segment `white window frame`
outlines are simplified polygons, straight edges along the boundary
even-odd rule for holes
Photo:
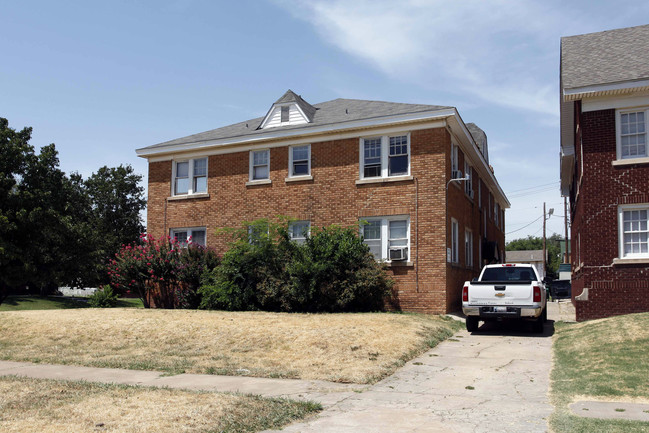
[[[451,218],[451,263],[455,263],[455,264],[459,263],[459,223],[455,218]]]
[[[409,131],[408,133],[398,133],[380,136],[364,137],[359,139],[359,179],[374,179],[395,178],[407,176],[411,176],[411,139]],[[389,175],[389,164],[390,138],[395,137],[401,137],[406,136],[407,153],[408,165],[406,173],[391,175]],[[374,140],[379,138],[381,141],[381,176],[364,177],[365,157],[364,148],[365,140]]]
[[[474,263],[473,262],[473,256],[474,252],[473,243],[474,245],[473,238],[473,234],[472,230],[465,228],[465,267],[473,267]]]
[[[209,166],[209,157],[201,157],[199,158],[186,159],[172,160],[172,180],[171,182],[172,196],[187,196],[199,194],[208,194]],[[204,160],[206,161],[206,170],[205,174],[206,182],[206,186],[205,191],[196,192],[195,189],[194,162],[198,160]],[[177,164],[188,162],[188,180],[189,184],[187,193],[177,193]]]
[[[465,172],[465,176],[469,179],[463,183],[465,183],[465,192],[469,197],[473,199],[474,197],[473,183],[472,167],[469,162],[465,160],[464,166]]]
[[[289,165],[288,170],[289,174],[289,178],[299,178],[311,176],[311,144],[306,144],[308,145],[303,145],[289,146]],[[308,170],[307,174],[296,175],[293,170],[294,170],[293,162],[294,162],[293,154],[293,150],[297,148],[302,148],[307,146],[308,154]]]
[[[364,231],[363,227],[364,227],[363,221],[380,221],[381,225],[381,258],[378,260],[388,263],[392,262],[389,257],[389,245],[390,241],[389,232],[389,223],[392,221],[406,221],[407,237],[406,248],[407,246],[407,262],[411,262],[411,224],[409,215],[395,215],[393,216],[369,217],[360,219],[360,234],[363,235]]]
[[[248,243],[251,244],[255,244],[256,239],[257,240],[254,236],[254,231],[255,225],[248,225]],[[265,233],[268,237],[270,234],[270,225],[267,221],[265,225],[266,229]],[[260,223],[259,227],[263,226]],[[263,231],[259,232],[263,234]]]
[[[637,259],[641,258],[644,259],[649,258],[649,251],[646,253],[633,253],[625,254],[624,249],[624,211],[642,210],[646,210],[648,214],[648,220],[649,218],[649,203],[643,203],[645,204],[622,205],[618,206],[618,232],[619,258],[624,259]],[[648,230],[649,228],[649,220],[648,222]]]
[[[451,155],[450,153],[451,169],[452,173],[459,170],[459,166],[458,147],[455,143],[451,143]]]
[[[197,244],[204,247],[207,246],[207,231],[206,227],[186,227],[184,228],[174,228],[170,229],[170,235],[171,239],[175,239],[177,233],[187,232],[187,233],[185,242],[180,242],[185,249],[190,244],[194,243],[192,238],[194,237],[193,233],[197,231],[201,231],[205,232],[205,245]]]
[[[649,157],[649,108],[645,107],[639,107],[641,108],[616,110],[616,152],[617,160],[630,160],[640,158],[645,158]],[[641,113],[640,112],[644,113],[645,129],[645,151],[644,155],[622,156],[622,135],[621,118],[623,114]]]
[[[270,149],[258,149],[249,151],[249,182],[266,182],[270,180],[270,163],[271,165],[270,156]],[[266,178],[254,179],[254,154],[262,152],[266,152],[268,156],[267,159],[268,176]]]
[[[310,234],[311,222],[307,220],[301,220],[295,221],[290,222],[288,227],[289,231],[289,236],[291,240],[297,243],[302,244],[306,242],[306,238],[311,235]],[[300,233],[299,236],[294,236],[294,232],[293,232],[292,228],[299,224],[303,224],[306,223],[307,227],[306,233]]]

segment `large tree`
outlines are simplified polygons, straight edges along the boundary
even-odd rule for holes
[[[140,184],[143,176],[134,173],[133,169],[130,165],[115,167],[117,168],[102,167],[88,178],[84,183],[87,195],[91,204],[91,222],[93,233],[95,237],[94,245],[98,260],[96,262],[96,283],[108,283],[107,275],[104,266],[107,260],[114,257],[122,245],[136,242],[144,230],[140,217],[140,212],[145,208],[144,189]]]
[[[0,117],[0,270],[0,304],[11,287],[34,286],[43,294],[60,284],[93,285],[108,281],[105,272],[106,259],[115,254],[121,244],[136,241],[143,228],[138,214],[144,207],[143,188],[139,186],[141,176],[134,174],[131,166],[113,168],[103,167],[85,181],[77,173],[67,176],[59,167],[58,154],[54,144],[42,147],[38,155],[30,144],[31,127],[18,131],[10,128],[7,120]]]

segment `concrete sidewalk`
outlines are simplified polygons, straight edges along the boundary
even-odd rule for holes
[[[369,386],[350,384],[342,384],[323,381],[260,378],[236,376],[226,376],[187,374],[168,376],[161,372],[59,365],[36,364],[22,362],[0,361],[0,376],[12,375],[31,378],[82,381],[158,387],[216,392],[235,392],[260,395],[268,397],[282,397],[300,400],[308,400],[320,402],[325,408],[336,403],[353,394],[365,390]]]

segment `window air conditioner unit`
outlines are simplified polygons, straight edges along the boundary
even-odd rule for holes
[[[452,178],[455,179],[459,179],[463,177],[462,172],[461,170],[453,170],[452,173]]]
[[[390,247],[389,252],[390,260],[394,261],[398,261],[407,260],[408,256],[408,247],[402,246],[400,247]]]

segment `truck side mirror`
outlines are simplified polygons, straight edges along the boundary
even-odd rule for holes
[[[472,280],[472,282],[474,282],[478,281],[478,278],[476,277],[475,276]]]

